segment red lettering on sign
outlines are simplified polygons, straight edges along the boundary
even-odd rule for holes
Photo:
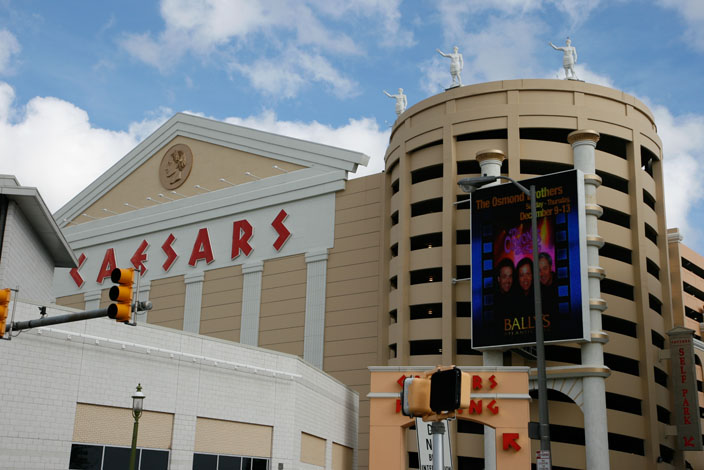
[[[240,254],[241,251],[245,256],[249,256],[252,250],[249,241],[253,234],[253,226],[245,219],[233,222],[233,235],[232,244],[231,259],[237,258]]]
[[[198,233],[193,248],[188,264],[191,266],[195,266],[200,259],[205,260],[207,264],[211,263],[214,259],[210,242],[207,228],[201,228]]]
[[[683,437],[684,441],[684,447],[695,447],[694,441],[694,437]]]
[[[84,284],[84,280],[80,275],[78,271],[85,262],[87,258],[85,254],[81,253],[80,257],[78,259],[78,268],[72,268],[69,273],[72,278],[76,284],[80,288]]]
[[[283,222],[286,218],[289,215],[282,209],[274,220],[271,225],[275,230],[279,236],[272,246],[279,252],[290,236],[291,232],[283,225]]]
[[[167,257],[165,261],[162,266],[163,270],[167,271],[171,268],[175,261],[178,257],[178,254],[173,250],[172,245],[175,240],[174,234],[170,234],[169,236],[162,246],[162,250],[166,253]]]
[[[519,433],[503,433],[503,450],[507,450],[512,447],[516,451],[520,451],[521,447],[516,441],[519,437]]]
[[[107,249],[100,269],[98,274],[97,281],[98,283],[102,283],[105,278],[110,278],[112,271],[117,267],[116,265],[115,256],[113,248]]]
[[[482,400],[478,400],[476,403],[474,400],[470,400],[470,404],[468,409],[468,413],[471,414],[481,414],[482,412]]]
[[[477,375],[473,375],[472,378],[472,389],[474,390],[478,390],[482,388],[482,381],[481,377]]]
[[[678,349],[679,353],[679,356],[683,356],[685,355],[684,348],[679,347],[681,348]]]
[[[139,247],[130,259],[133,266],[139,271],[142,276],[146,273],[147,269],[145,265],[144,266],[144,261],[147,261],[147,255],[145,252],[149,246],[148,242],[145,240],[143,240]]]
[[[487,407],[494,415],[498,414],[499,410],[499,408],[500,407],[496,406],[496,400],[492,400],[487,406]]]
[[[495,375],[491,375],[489,378],[490,385],[490,389],[491,389],[495,388],[498,384],[495,378]]]

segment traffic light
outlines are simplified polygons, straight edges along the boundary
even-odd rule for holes
[[[119,322],[130,322],[133,308],[132,303],[133,292],[132,291],[134,272],[134,268],[122,269],[116,268],[111,273],[111,281],[119,285],[112,286],[109,291],[109,297],[113,302],[108,307],[108,317]]]
[[[469,373],[463,372],[457,367],[438,371],[432,374],[430,378],[430,400],[429,404],[432,411],[436,413],[451,412],[458,409],[466,408],[470,405],[471,377]]]
[[[402,414],[411,417],[421,417],[431,415],[432,411],[430,407],[430,391],[431,383],[428,378],[414,377],[409,377],[404,379],[401,397],[402,407]]]
[[[9,304],[11,296],[11,290],[8,288],[0,290],[0,338],[4,337],[6,328],[6,322],[8,315]]]

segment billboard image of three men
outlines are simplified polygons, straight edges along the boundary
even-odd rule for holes
[[[523,186],[535,185],[538,222],[538,273],[533,273],[533,253],[530,211],[530,199],[512,184],[504,184],[478,190],[472,196],[472,348],[491,348],[535,344],[535,310],[534,283],[539,282],[542,305],[542,318],[546,342],[572,341],[586,339],[588,330],[588,310],[586,294],[586,245],[583,234],[584,212],[582,174],[575,170],[522,181]]]

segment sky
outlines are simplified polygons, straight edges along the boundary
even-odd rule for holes
[[[568,35],[578,52],[577,75],[585,81],[620,89],[641,99],[653,111],[663,143],[668,227],[678,227],[688,245],[704,254],[704,194],[699,183],[704,180],[704,0],[259,0],[123,0],[116,2],[63,0],[0,0],[0,173],[15,174],[22,185],[37,187],[51,211],[57,210],[178,111],[363,152],[371,157],[369,166],[358,171],[359,176],[383,170],[383,156],[395,118],[394,101],[382,94],[404,88],[410,106],[450,86],[449,61],[435,51],[449,52],[456,44],[464,57],[463,84],[507,79],[562,78],[562,54],[549,48],[549,41],[562,46]]]

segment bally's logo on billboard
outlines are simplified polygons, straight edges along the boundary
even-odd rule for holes
[[[542,318],[545,342],[580,341],[589,339],[589,320],[583,174],[576,169],[521,181],[525,188],[535,184],[538,232],[539,272],[533,273],[533,257],[530,198],[512,184],[503,184],[481,189],[473,193],[471,214],[472,326],[472,348],[485,349],[535,344],[536,320],[534,305],[534,283],[539,281],[542,300]]]

